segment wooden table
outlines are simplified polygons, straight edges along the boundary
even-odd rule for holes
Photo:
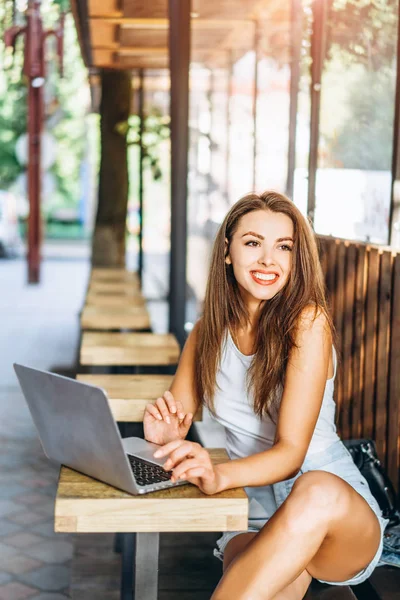
[[[122,307],[141,306],[145,306],[146,302],[145,299],[140,292],[133,294],[106,294],[87,292],[85,303],[86,306],[109,307],[113,308]]]
[[[233,489],[211,496],[204,495],[196,486],[187,485],[138,496],[134,496],[65,467],[61,467],[55,506],[55,531],[72,533],[105,532],[123,532],[129,536],[125,538],[123,551],[127,551],[135,570],[134,577],[129,580],[131,587],[123,586],[121,597],[125,600],[136,598],[138,600],[157,600],[159,537],[160,532],[185,532],[247,530],[248,500],[244,489]],[[214,464],[227,461],[228,457],[224,449],[209,449]],[[136,544],[136,552],[132,551],[129,541]]]
[[[80,364],[88,366],[139,366],[150,365],[157,366],[178,364],[180,348],[175,336],[171,334],[137,333],[123,332],[119,333],[91,332],[83,332],[80,351]]]
[[[80,319],[82,329],[107,330],[123,329],[140,330],[150,330],[151,324],[149,314],[145,306],[100,307],[93,305],[88,305],[83,308]]]
[[[137,272],[131,271],[121,268],[92,268],[90,276],[91,281],[102,281],[109,282],[122,281],[133,282],[138,285],[140,285],[140,280]]]
[[[139,292],[140,290],[139,284],[135,281],[127,281],[121,280],[117,281],[103,280],[98,281],[90,281],[88,288],[87,293],[110,293],[114,294],[119,293],[131,294],[132,295]]]
[[[88,375],[78,374],[76,378],[79,381],[100,387],[106,392],[114,419],[119,422],[142,422],[145,408],[148,403],[155,400],[167,390],[168,390],[173,380],[173,376],[167,375]],[[201,407],[194,417],[194,421],[199,421],[202,417]]]

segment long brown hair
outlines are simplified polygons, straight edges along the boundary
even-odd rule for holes
[[[261,306],[255,342],[255,353],[247,374],[247,385],[253,396],[255,413],[260,416],[267,414],[273,418],[276,395],[279,385],[283,385],[286,368],[291,349],[295,346],[296,327],[303,309],[311,304],[315,309],[315,316],[321,310],[325,315],[334,340],[334,327],[326,304],[324,280],[320,264],[316,240],[310,225],[292,201],[282,194],[272,191],[267,191],[259,195],[252,193],[245,196],[232,206],[219,229],[214,244],[205,298],[203,316],[199,323],[197,332],[195,381],[196,393],[199,402],[204,402],[214,413],[214,396],[217,372],[220,364],[223,343],[229,330],[234,332],[249,322],[249,315],[234,276],[232,266],[225,263],[227,251],[225,240],[228,239],[228,248],[241,218],[248,213],[257,210],[266,210],[287,215],[294,224],[294,240],[291,269],[287,283],[272,299],[264,302]]]

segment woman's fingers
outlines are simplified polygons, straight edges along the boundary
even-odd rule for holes
[[[167,391],[163,394],[163,398],[171,414],[176,414],[177,412],[177,408],[175,400],[171,392]]]
[[[180,401],[176,401],[176,406],[178,417],[180,420],[184,419],[185,415],[184,409],[182,404]]]
[[[188,427],[191,425],[193,417],[192,413],[187,413],[185,417],[184,416],[183,424]]]
[[[166,444],[161,448],[160,448],[154,453],[154,457],[159,458],[166,456],[176,449],[183,445],[183,444],[187,445],[192,443],[185,441],[181,439],[177,439],[170,442]]]
[[[197,460],[209,462],[209,456],[206,450],[205,450],[198,444],[191,442],[185,442],[180,446],[170,452],[169,457],[163,467],[167,470],[173,469],[187,457],[196,458]]]
[[[145,416],[146,414],[146,413],[151,415],[153,417],[158,420],[162,420],[162,417],[158,409],[152,404],[147,404],[145,410]]]
[[[203,475],[208,467],[200,462],[197,458],[192,458],[194,459],[189,459],[185,460],[181,463],[173,470],[172,479],[173,480],[183,479],[185,474],[190,470],[195,468],[199,470],[201,469]]]
[[[165,401],[164,397],[159,397],[156,401],[156,405],[161,414],[163,419],[169,424],[170,424],[169,408]]]

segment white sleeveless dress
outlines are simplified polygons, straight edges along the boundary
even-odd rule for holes
[[[327,380],[320,412],[310,444],[303,464],[298,475],[291,479],[267,486],[245,488],[249,498],[249,516],[248,531],[259,531],[289,495],[295,480],[305,472],[313,470],[324,470],[335,474],[349,483],[367,502],[378,518],[381,528],[381,543],[374,559],[366,569],[347,582],[323,582],[335,585],[355,585],[364,581],[368,578],[378,563],[382,550],[384,530],[388,522],[382,515],[379,505],[372,495],[365,479],[355,465],[350,454],[341,441],[336,431],[335,421],[334,382],[336,371],[336,353],[333,348],[334,376]],[[231,459],[241,458],[270,449],[274,442],[276,426],[269,417],[265,416],[261,419],[254,413],[252,397],[248,395],[246,381],[247,372],[253,357],[242,354],[236,346],[228,332],[223,347],[220,366],[216,379],[216,390],[214,399],[216,416],[214,418],[224,427],[226,436],[226,450]],[[222,560],[225,547],[231,539],[242,532],[226,532],[217,542],[218,549],[214,550],[215,555]]]

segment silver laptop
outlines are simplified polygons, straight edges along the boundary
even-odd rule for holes
[[[166,472],[162,466],[167,458],[157,459],[152,456],[159,446],[137,437],[121,439],[116,423],[111,412],[106,394],[101,388],[48,372],[20,365],[14,363],[14,368],[37,430],[45,454],[50,459],[133,494],[143,494],[188,483],[182,480],[174,483],[170,481],[172,471]]]

